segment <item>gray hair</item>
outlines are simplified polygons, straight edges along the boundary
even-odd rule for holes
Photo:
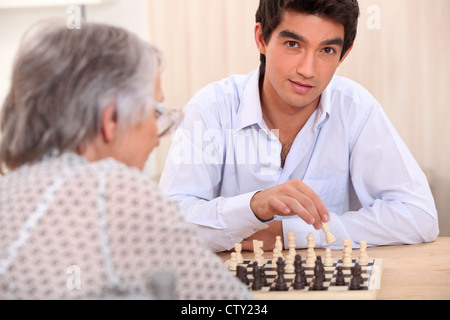
[[[0,127],[2,134],[0,145],[0,172],[3,165],[10,169],[15,169],[26,163],[39,160],[49,153],[55,151],[62,153],[69,151],[81,153],[83,149],[101,130],[101,116],[104,109],[115,102],[117,119],[120,128],[124,129],[145,119],[153,109],[152,100],[156,77],[162,62],[162,55],[158,49],[122,28],[92,23],[84,23],[81,30],[68,30],[64,22],[46,21],[33,26],[23,37],[13,68],[11,87],[3,106],[0,117]]]

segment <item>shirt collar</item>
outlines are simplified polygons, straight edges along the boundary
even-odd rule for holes
[[[259,85],[260,71],[260,66],[259,68],[250,74],[250,80],[248,81],[243,93],[237,114],[236,126],[236,130],[240,130],[249,126],[257,124],[262,128],[267,129],[267,127],[263,119],[260,97]],[[321,99],[316,114],[315,128],[320,127],[329,119],[331,112],[331,84],[329,84],[322,94]]]
[[[331,114],[331,81],[330,83],[327,87],[323,92],[317,109],[317,113],[316,117],[315,128],[317,128],[323,126],[328,120]]]
[[[259,68],[250,74],[250,78],[244,90],[239,107],[237,114],[236,126],[236,130],[240,130],[249,126],[257,124],[262,128],[267,128],[263,119],[260,99],[259,88],[260,68]]]

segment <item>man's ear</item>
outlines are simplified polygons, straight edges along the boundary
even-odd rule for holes
[[[118,125],[117,114],[116,108],[114,103],[111,103],[103,110],[101,122],[101,132],[105,143],[109,143],[113,141],[115,138]]]
[[[339,64],[342,64],[352,50],[353,48],[353,44],[347,51],[340,61]]]
[[[266,54],[266,43],[265,43],[262,31],[262,24],[259,22],[258,22],[255,27],[255,39],[256,45],[260,53],[264,55]]]

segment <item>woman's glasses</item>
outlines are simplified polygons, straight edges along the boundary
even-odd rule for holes
[[[155,116],[157,123],[157,133],[158,137],[162,137],[174,131],[178,126],[182,118],[181,112],[175,109],[169,109],[160,103],[155,102],[154,107],[155,105]]]

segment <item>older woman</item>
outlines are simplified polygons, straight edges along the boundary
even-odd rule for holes
[[[35,25],[24,37],[13,70],[11,88],[2,109],[1,117],[0,168],[7,174],[0,179],[0,299],[51,299],[106,298],[116,295],[158,297],[162,292],[152,291],[152,279],[161,280],[161,272],[171,275],[174,281],[173,299],[236,299],[251,298],[246,288],[226,270],[222,263],[198,238],[194,227],[184,221],[175,204],[164,198],[155,184],[141,173],[149,154],[158,143],[158,137],[170,128],[170,115],[166,114],[159,103],[163,98],[160,83],[161,54],[156,48],[124,30],[116,27],[87,23],[79,30],[70,30],[53,22]]]

